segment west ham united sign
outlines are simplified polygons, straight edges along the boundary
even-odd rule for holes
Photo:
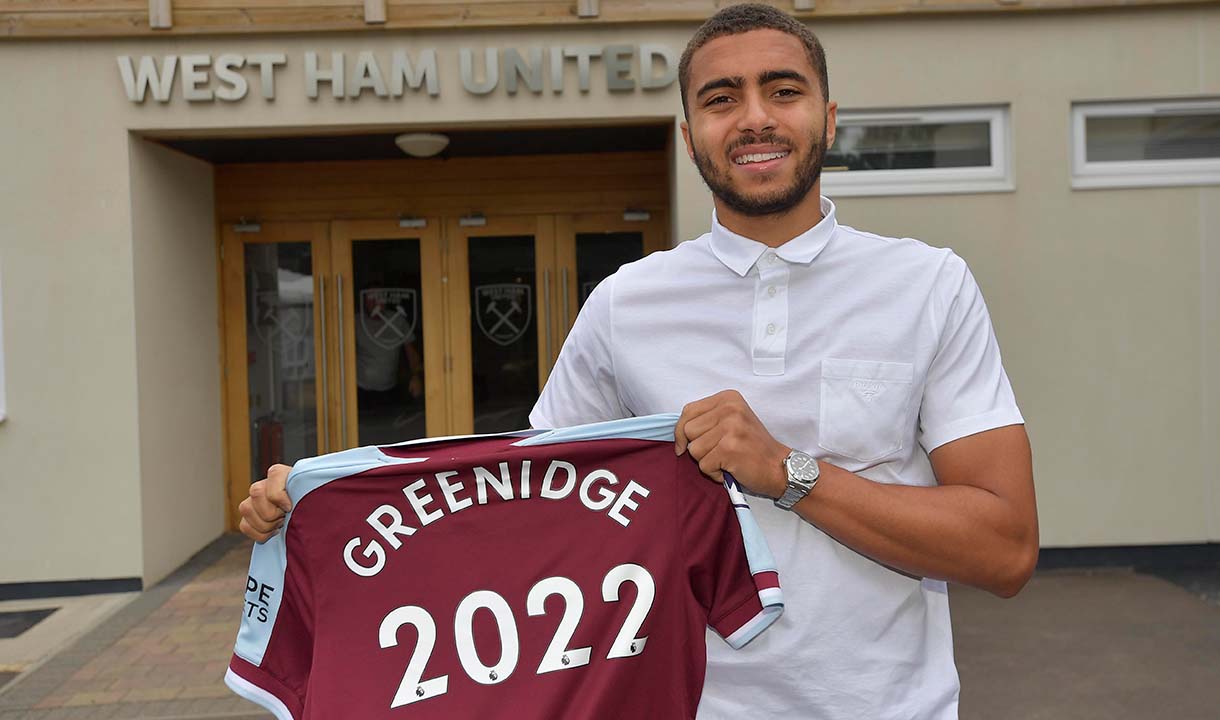
[[[458,65],[462,89],[473,95],[485,95],[500,89],[512,97],[522,88],[535,97],[543,94],[545,88],[558,95],[571,87],[573,76],[581,94],[590,92],[594,63],[601,62],[607,91],[616,93],[669,88],[677,78],[679,57],[676,51],[662,44],[581,45],[527,48],[459,47],[455,57],[438,56],[437,48],[399,49],[388,52],[304,52],[302,57],[292,59],[284,52],[117,56],[120,78],[129,101],[140,104],[150,95],[158,103],[168,103],[176,91],[187,102],[240,102],[255,88],[265,101],[277,98],[277,80],[285,66],[300,65],[305,95],[315,100],[324,94],[321,89],[327,85],[333,98],[355,98],[365,95],[393,101],[422,91],[434,97],[441,93],[440,70],[446,64]]]

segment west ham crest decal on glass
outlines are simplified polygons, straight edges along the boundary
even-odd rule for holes
[[[286,297],[278,290],[262,290],[255,294],[255,308],[254,329],[259,338],[267,342],[275,340],[296,343],[301,341],[312,329],[312,297],[303,302],[291,297]]]
[[[478,327],[489,340],[501,346],[508,346],[521,339],[527,330],[532,317],[531,289],[527,284],[507,283],[479,286],[475,288],[475,311]]]
[[[413,337],[418,317],[418,300],[416,288],[368,288],[360,292],[361,311],[360,320],[363,332],[376,344],[386,349],[398,348]]]

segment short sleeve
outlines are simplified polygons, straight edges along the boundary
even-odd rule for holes
[[[620,400],[612,355],[612,300],[614,276],[602,281],[587,298],[564,344],[540,396],[529,417],[532,428],[545,429],[626,418],[632,415]]]
[[[937,301],[933,306],[943,319],[937,349],[927,374],[920,412],[920,442],[927,452],[956,439],[987,430],[1024,422],[1016,403],[1010,383],[1002,364],[999,348],[988,312],[980,290],[966,263],[958,255],[950,254],[942,267],[935,290]]]
[[[245,590],[243,616],[234,652],[225,677],[226,684],[237,694],[264,707],[279,720],[291,720],[302,717],[313,653],[313,633],[309,622],[308,589],[299,572],[286,572],[287,560],[285,533],[281,533],[254,547]],[[299,561],[292,564],[294,568],[305,564]]]
[[[783,612],[783,601],[774,561],[744,497],[736,488],[736,483],[730,479],[723,488],[703,477],[688,453],[678,459],[677,481],[684,489],[685,504],[682,525],[683,548],[688,560],[688,574],[695,597],[707,613],[707,624],[734,649],[742,648],[777,620]]]

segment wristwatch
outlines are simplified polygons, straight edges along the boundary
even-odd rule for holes
[[[817,461],[811,455],[795,449],[784,459],[783,463],[787,476],[787,486],[785,492],[773,502],[778,507],[785,510],[789,510],[809,493],[816,484],[819,477],[819,467]]]

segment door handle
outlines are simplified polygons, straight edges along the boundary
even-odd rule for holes
[[[321,454],[329,453],[329,401],[327,365],[328,345],[326,318],[327,310],[325,276],[320,276],[319,281],[320,307],[321,351],[320,377],[322,384],[322,417],[323,431],[320,446]]]
[[[346,352],[345,322],[343,276],[336,273],[337,310],[338,314],[337,326],[339,339],[339,368],[341,432],[340,448],[346,449],[348,440],[346,391],[347,387],[345,362]]]
[[[553,347],[552,332],[550,318],[551,310],[550,305],[551,301],[550,297],[551,281],[550,269],[544,269],[543,298],[543,307],[545,310],[545,317],[544,321],[545,331],[546,357],[544,360],[544,366],[550,369],[553,355]]]
[[[568,279],[568,268],[564,267],[561,272],[561,287],[563,311],[563,331],[565,332],[571,327],[570,316],[570,307]]]

